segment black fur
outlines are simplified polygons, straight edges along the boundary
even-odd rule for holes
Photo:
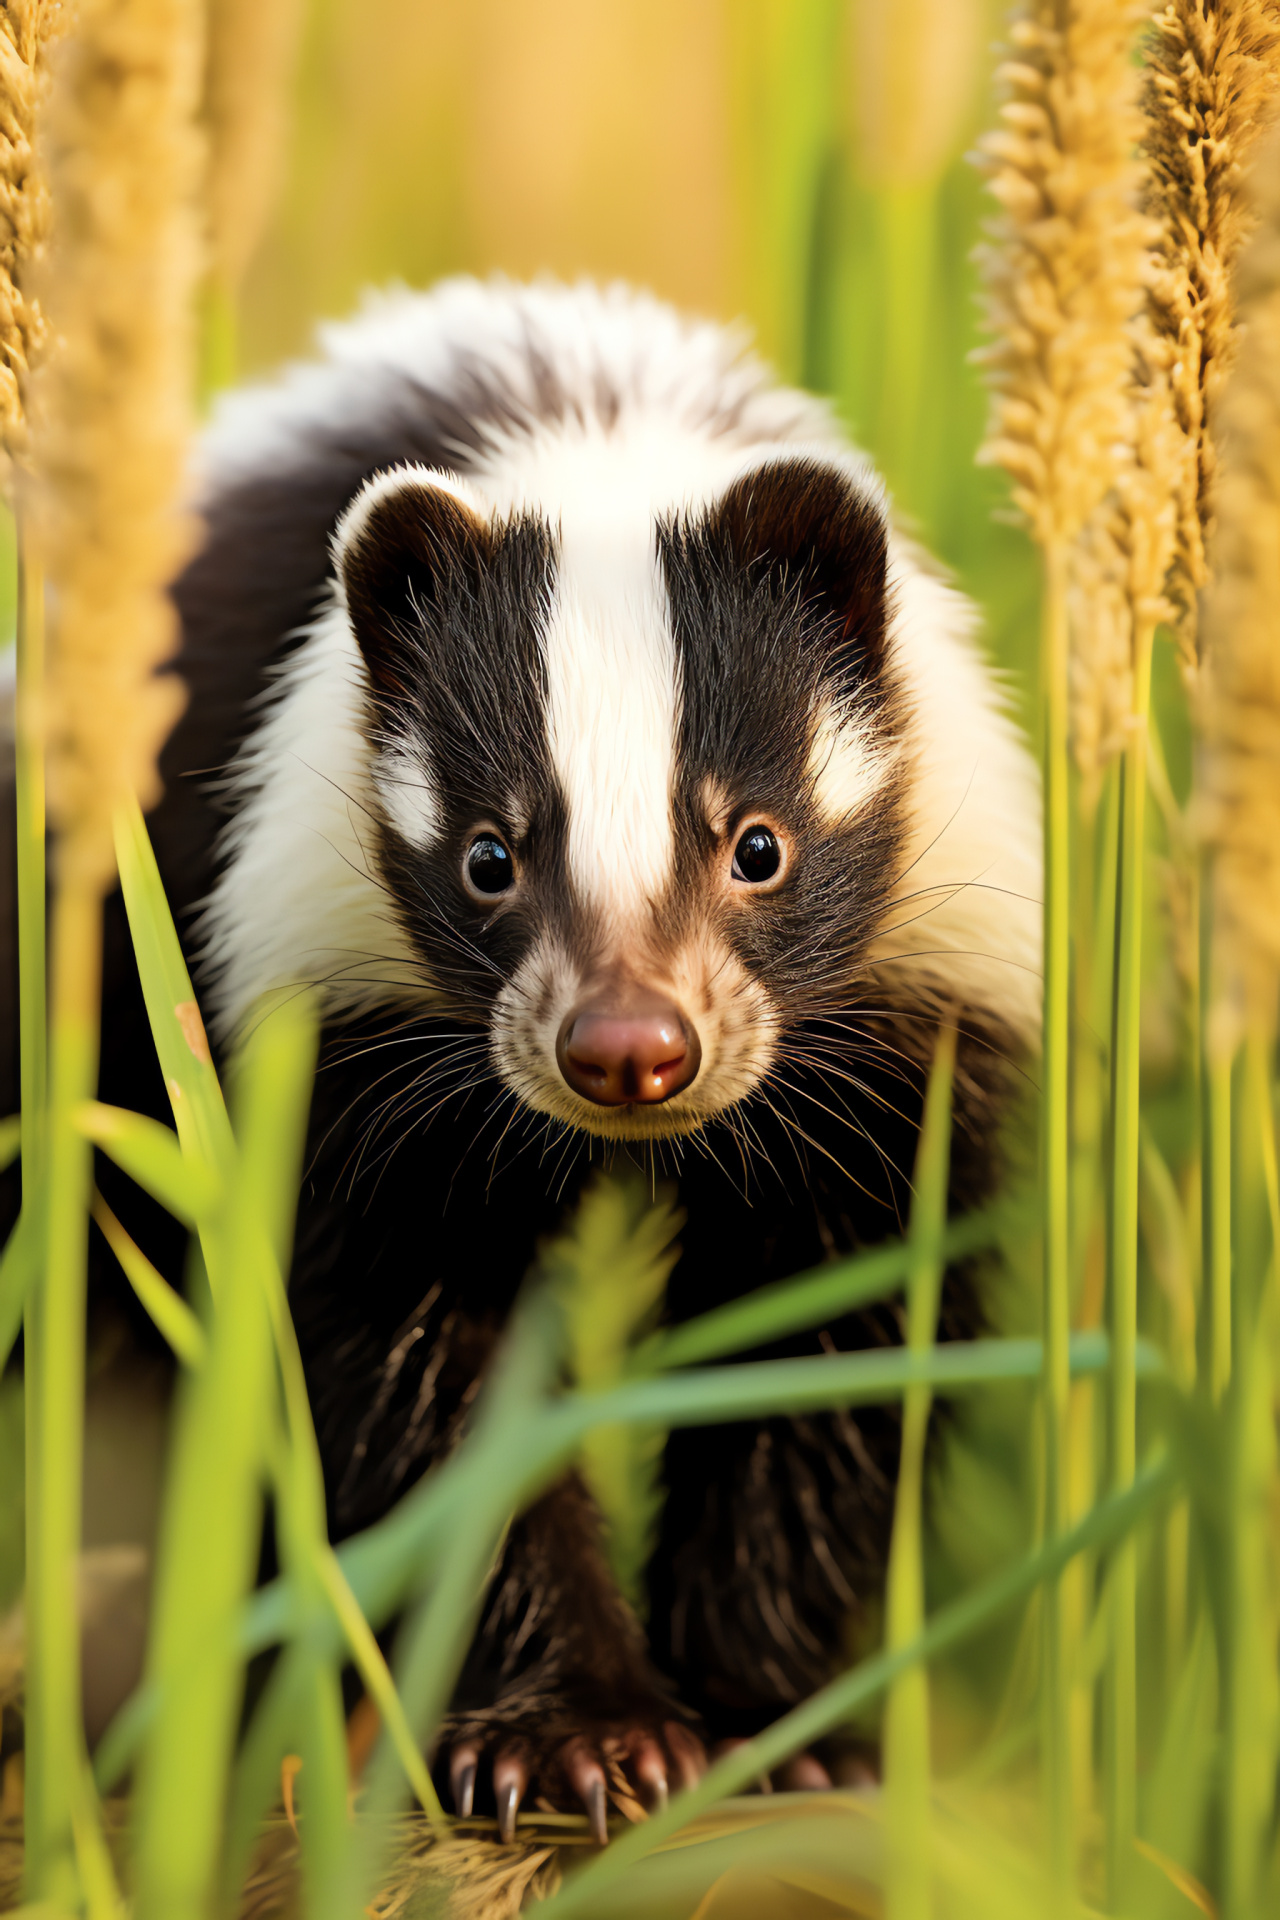
[[[895,879],[906,792],[892,779],[855,837],[815,819],[804,775],[810,714],[827,697],[894,739],[902,715],[884,663],[885,553],[880,515],[823,469],[782,462],[736,487],[710,515],[666,527],[660,541],[684,679],[675,916],[707,859],[704,780],[796,824],[799,879],[732,935],[744,964],[767,981],[789,1024],[777,1074],[736,1127],[687,1144],[669,1160],[688,1219],[666,1307],[673,1321],[897,1231],[904,1215],[934,1013],[895,1000],[873,974],[851,989]],[[555,1227],[603,1150],[583,1140],[545,1157],[543,1119],[497,1111],[473,1070],[489,1001],[528,940],[518,912],[481,921],[458,883],[456,858],[424,859],[384,827],[376,844],[383,878],[405,931],[455,1003],[447,1018],[370,1018],[325,1036],[290,1290],[320,1435],[335,1537],[369,1524],[457,1442],[484,1366],[541,1236]],[[458,1728],[521,1728],[544,1751],[582,1722],[689,1709],[712,1737],[753,1730],[820,1684],[843,1661],[848,1619],[878,1601],[899,1447],[896,1409],[679,1432],[667,1446],[667,1502],[650,1579],[649,1644],[609,1582],[587,1497],[569,1481],[513,1528],[454,1705]],[[163,873],[183,926],[210,887],[223,815],[216,779],[253,723],[256,696],[328,591],[333,528],[366,477],[406,460],[465,471],[491,427],[519,425],[519,411],[474,367],[446,395],[383,377],[359,414],[302,434],[292,454],[219,489],[207,505],[207,543],[177,586],[190,705],[165,754],[166,798],[150,822]],[[449,772],[447,845],[484,813],[536,863],[542,912],[573,917],[563,877],[564,812],[533,715],[542,668],[536,632],[554,556],[550,530],[531,519],[495,532],[434,494],[377,508],[345,582],[373,687],[370,726],[385,741],[421,740]],[[118,900],[109,905],[101,1098],[167,1117]],[[1000,1033],[961,1038],[952,1200],[968,1204],[989,1189],[1005,1077]],[[798,1355],[899,1340],[899,1310],[889,1304],[768,1349]],[[166,1273],[181,1273],[181,1237],[117,1179],[111,1201]],[[971,1334],[980,1321],[972,1286],[953,1275],[945,1294],[944,1333]],[[560,418],[571,403],[543,368],[545,416]],[[17,1091],[10,1006],[0,1076]]]

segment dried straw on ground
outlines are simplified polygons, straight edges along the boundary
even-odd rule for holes
[[[208,48],[203,115],[210,139],[206,196],[210,269],[226,289],[237,286],[259,241],[275,200],[285,141],[288,87],[302,16],[302,0],[211,0],[208,19]]]
[[[22,394],[28,372],[39,363],[49,334],[42,308],[29,283],[43,255],[49,227],[49,189],[33,153],[36,116],[48,82],[47,53],[65,23],[67,9],[60,0],[0,0],[0,443],[9,457],[20,457],[27,443]]]
[[[1204,834],[1214,851],[1215,901],[1227,992],[1240,1012],[1272,1020],[1280,971],[1280,135],[1271,135],[1252,175],[1261,224],[1240,265],[1238,290],[1241,340],[1235,369],[1220,398],[1217,427],[1221,461],[1215,484],[1219,528],[1212,552],[1214,583],[1204,604],[1205,675]]]
[[[41,291],[59,346],[32,387],[36,481],[33,496],[40,551],[55,598],[48,734],[51,806],[61,837],[62,870],[101,886],[112,872],[111,821],[115,805],[132,791],[147,805],[157,797],[156,755],[182,704],[179,682],[154,672],[175,647],[175,616],[164,590],[193,545],[193,523],[178,506],[191,418],[192,298],[199,263],[195,206],[201,147],[195,128],[201,69],[201,11],[197,0],[82,0],[78,30],[61,48],[48,107],[47,159],[55,237]]]
[[[1190,665],[1194,657],[1196,597],[1207,581],[1206,546],[1213,525],[1215,407],[1235,356],[1238,327],[1233,310],[1232,272],[1257,218],[1246,185],[1246,171],[1259,134],[1274,110],[1280,75],[1280,7],[1272,0],[1171,0],[1155,18],[1148,54],[1143,141],[1149,167],[1147,207],[1159,224],[1149,311],[1154,329],[1168,351],[1172,394],[1183,440],[1176,483],[1177,517],[1175,562],[1169,583]]]
[[[1147,227],[1135,204],[1138,174],[1132,157],[1138,130],[1135,76],[1130,57],[1139,8],[1118,0],[1029,0],[1014,13],[1009,32],[1010,55],[999,71],[1008,96],[1001,110],[1002,127],[984,137],[979,149],[1002,214],[989,228],[991,243],[982,250],[993,344],[981,354],[994,394],[991,427],[980,459],[1006,467],[1014,482],[1013,496],[1041,546],[1059,551],[1074,537],[1112,484],[1114,448],[1129,432],[1125,391],[1131,356],[1127,326],[1142,303]]]

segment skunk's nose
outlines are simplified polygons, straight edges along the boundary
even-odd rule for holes
[[[662,1102],[693,1082],[701,1059],[697,1035],[672,1002],[636,987],[612,987],[579,1005],[564,1022],[557,1048],[558,1064],[567,1083],[586,1099],[604,1106]]]

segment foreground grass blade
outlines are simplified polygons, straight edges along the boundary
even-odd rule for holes
[[[787,1335],[817,1326],[883,1298],[908,1276],[914,1255],[909,1241],[897,1241],[764,1287],[649,1339],[637,1349],[631,1371],[664,1371],[744,1351]],[[943,1258],[950,1263],[994,1245],[1000,1228],[1000,1210],[992,1208],[958,1221],[946,1230]]]
[[[1121,774],[1120,842],[1117,869],[1117,935],[1112,1064],[1112,1128],[1109,1194],[1109,1315],[1112,1344],[1110,1387],[1111,1486],[1119,1492],[1133,1481],[1137,1458],[1137,1372],[1140,1103],[1140,1050],[1143,886],[1145,862],[1146,742],[1155,623],[1143,618],[1134,631],[1133,706]],[[1107,1653],[1107,1839],[1108,1885],[1113,1908],[1121,1911],[1129,1904],[1137,1813],[1137,1567],[1132,1540],[1120,1541],[1108,1578],[1113,1624]]]
[[[914,1664],[935,1658],[1009,1610],[1045,1580],[1058,1574],[1077,1554],[1102,1547],[1140,1524],[1175,1487],[1175,1476],[1163,1463],[1142,1474],[1125,1494],[1101,1501],[1077,1526],[940,1610],[910,1646],[877,1654],[837,1679],[761,1734],[715,1763],[697,1787],[679,1796],[667,1809],[613,1841],[608,1850],[575,1874],[562,1891],[544,1906],[546,1920],[568,1920],[571,1915],[590,1914],[595,1896],[622,1877],[638,1859],[716,1803],[750,1786],[755,1780],[847,1720]]]
[[[100,1194],[95,1192],[92,1207],[93,1217],[144,1308],[179,1360],[189,1367],[197,1368],[203,1363],[207,1349],[205,1331],[188,1305],[163,1277],[120,1223]]]
[[[567,1369],[574,1384],[587,1390],[609,1387],[626,1374],[632,1346],[656,1319],[670,1273],[679,1255],[676,1239],[682,1219],[665,1193],[651,1197],[650,1185],[638,1174],[629,1178],[600,1175],[584,1191],[571,1224],[541,1259],[565,1316]],[[582,1475],[600,1512],[610,1564],[623,1594],[643,1618],[646,1603],[645,1570],[653,1550],[663,1499],[661,1480],[666,1431],[624,1424],[593,1429],[585,1438],[580,1458]]]
[[[525,1419],[520,1442],[521,1479],[507,1482],[513,1508],[563,1466],[591,1425],[627,1419],[673,1424],[726,1421],[783,1411],[802,1402],[806,1409],[883,1403],[898,1398],[908,1386],[923,1384],[950,1392],[992,1383],[1034,1380],[1041,1372],[1043,1351],[1040,1341],[1018,1339],[945,1344],[920,1358],[901,1349],[753,1364],[655,1380],[630,1381],[599,1395],[568,1395]],[[386,1620],[443,1554],[458,1513],[470,1505],[484,1471],[470,1440],[446,1466],[426,1478],[389,1516],[337,1548],[337,1558],[362,1610],[375,1626]],[[275,1643],[292,1629],[294,1598],[289,1582],[281,1580],[253,1597],[245,1615],[242,1644],[250,1653]],[[1107,1336],[1097,1331],[1072,1337],[1070,1353],[1075,1370],[1082,1374],[1106,1370]],[[1138,1356],[1143,1376],[1161,1378],[1163,1365],[1157,1352],[1141,1343]]]
[[[96,1090],[102,914],[96,890],[74,874],[59,886],[54,911],[49,1121],[43,1161],[44,1263],[27,1295],[26,1369],[31,1397],[28,1443],[33,1475],[29,1486],[26,1585],[26,1778],[30,1783],[27,1807],[26,1886],[34,1894],[69,1903],[75,1900],[79,1877],[75,1856],[84,1852],[93,1812],[77,1814],[76,1786],[84,1768],[77,1571],[81,1532],[88,1210],[92,1179],[92,1149],[77,1125],[77,1112]]]
[[[1042,772],[1044,792],[1044,965],[1040,1128],[1044,1354],[1042,1391],[1046,1538],[1064,1534],[1069,1519],[1070,1153],[1070,870],[1072,831],[1068,749],[1068,564],[1065,543],[1057,538],[1045,544],[1041,650]],[[1070,1629],[1063,1590],[1051,1579],[1043,1594],[1043,1775],[1053,1877],[1067,1899],[1074,1884],[1075,1851],[1070,1764]]]
[[[41,1251],[39,1208],[24,1208],[0,1256],[0,1373],[7,1364],[22,1323],[28,1291],[38,1270]]]
[[[411,1731],[425,1748],[447,1704],[470,1639],[497,1549],[511,1514],[571,1458],[581,1434],[548,1437],[540,1457],[535,1433],[537,1404],[553,1389],[562,1360],[565,1329],[551,1290],[542,1286],[518,1302],[487,1384],[465,1460],[469,1497],[444,1548],[434,1585],[400,1632],[395,1674]],[[390,1741],[382,1739],[369,1765],[364,1815],[346,1876],[310,1920],[343,1920],[366,1909],[389,1862],[394,1842],[394,1819],[403,1802],[402,1772]]]
[[[205,1247],[216,1304],[204,1367],[185,1381],[177,1415],[162,1523],[147,1676],[158,1685],[158,1706],[139,1760],[135,1801],[136,1912],[139,1920],[184,1920],[207,1914],[216,1884],[230,1761],[239,1710],[243,1665],[232,1632],[237,1610],[251,1586],[257,1561],[274,1378],[274,1344],[264,1266],[272,1258],[258,1206],[261,1186],[280,1166],[280,1143],[272,1124],[276,1106],[269,1022],[250,1037],[242,1065],[242,1132],[239,1144],[243,1172],[218,1215],[206,1227]]]
[[[218,1179],[204,1163],[185,1152],[170,1129],[146,1116],[85,1099],[74,1109],[74,1124],[84,1138],[100,1148],[136,1182],[187,1227],[194,1227],[216,1210],[220,1191]]]
[[[193,1160],[215,1171],[228,1167],[234,1159],[234,1145],[226,1107],[141,810],[134,801],[121,809],[115,820],[114,839],[122,889],[152,1033],[181,1142]]]
[[[933,1908],[930,1821],[931,1766],[928,1679],[926,1666],[916,1663],[892,1682],[886,1709],[883,1746],[887,1840],[886,1913],[890,1920],[928,1920]],[[916,1163],[910,1233],[912,1256],[908,1296],[908,1351],[911,1356],[926,1356],[935,1342],[943,1271],[943,1246],[950,1162],[951,1098],[956,1051],[956,1031],[954,1026],[940,1027],[928,1086]],[[923,1533],[925,1451],[932,1397],[928,1384],[911,1385],[904,1394],[901,1450],[885,1595],[885,1641],[890,1652],[914,1643],[923,1630],[925,1614]]]

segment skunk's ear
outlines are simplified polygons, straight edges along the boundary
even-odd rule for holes
[[[413,688],[412,660],[428,640],[449,596],[475,592],[480,575],[494,554],[494,534],[491,525],[479,516],[455,480],[423,468],[410,468],[376,477],[357,497],[340,523],[335,539],[335,555],[353,628],[367,666],[375,695],[392,700],[407,696]]]
[[[736,480],[711,510],[708,531],[728,565],[745,569],[780,593],[793,590],[824,616],[831,641],[855,660],[875,669],[884,658],[886,623],[887,526],[882,506],[845,472],[812,459],[798,458],[764,464]]]

